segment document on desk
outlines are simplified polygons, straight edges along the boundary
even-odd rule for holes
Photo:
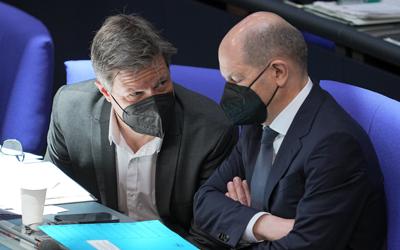
[[[347,4],[343,4],[341,5],[334,2],[317,1],[311,4],[304,6],[304,9],[312,12],[316,14],[326,15],[339,21],[345,22],[351,25],[363,25],[378,24],[387,23],[400,22],[400,6],[397,0],[382,0],[381,2],[375,3]]]
[[[160,249],[167,250],[178,249],[187,250],[198,249],[165,226],[160,221],[154,220],[149,221],[120,223],[77,224],[59,225],[49,225],[41,226],[38,228],[69,249],[73,250],[77,249],[82,250],[98,249],[96,250],[123,250],[127,249],[131,250],[142,249]]]
[[[20,190],[21,186],[40,185],[47,188],[45,205],[49,205],[77,202],[90,201],[96,200],[92,195],[69,177],[57,167],[53,164],[49,162],[22,163],[9,157],[0,157],[0,208],[7,209],[13,208],[17,211],[20,207]]]

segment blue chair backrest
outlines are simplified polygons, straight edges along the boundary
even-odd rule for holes
[[[387,202],[388,222],[388,233],[387,238],[388,250],[396,250],[400,249],[400,153],[400,102],[394,100],[375,92],[358,87],[337,82],[324,80],[320,82],[321,87],[331,93],[337,101],[364,129],[370,137],[376,151],[384,178],[384,183]]]
[[[0,2],[0,84],[1,88],[0,95],[0,145],[4,139],[14,138],[21,141],[25,151],[37,153],[43,153],[46,143],[46,137],[49,121],[51,106],[51,100],[53,92],[53,43],[50,35],[47,29],[40,21],[29,15],[9,5]]]
[[[182,85],[187,88],[206,96],[217,102],[219,102],[223,92],[225,82],[218,69],[214,69],[197,67],[177,65],[171,65],[170,68],[172,80],[177,83]],[[75,83],[81,81],[95,78],[95,76],[90,60],[73,60],[65,62],[66,70],[67,84]]]

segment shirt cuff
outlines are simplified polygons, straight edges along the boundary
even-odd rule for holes
[[[242,237],[242,240],[246,242],[251,243],[261,242],[263,240],[257,240],[255,236],[254,237],[253,229],[254,225],[258,219],[262,216],[271,213],[263,212],[258,212],[253,216],[247,225]]]

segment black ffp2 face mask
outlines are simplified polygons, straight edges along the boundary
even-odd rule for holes
[[[172,91],[168,93],[162,94],[152,96],[138,102],[130,105],[123,109],[115,99],[112,95],[112,97],[114,100],[122,110],[123,112],[122,120],[132,129],[136,132],[161,138],[163,138],[165,133],[164,128],[168,118],[170,111],[173,107],[174,103],[174,95]]]
[[[267,104],[264,104],[260,97],[254,92],[251,88],[264,73],[269,67],[272,63],[268,63],[267,65],[258,75],[251,83],[249,86],[242,86],[232,83],[226,82],[224,91],[223,95],[221,99],[220,105],[230,120],[236,125],[240,125],[259,124],[264,122],[267,118],[267,108],[270,103],[274,97],[279,87],[277,86],[273,94]]]
[[[236,125],[245,125],[252,124],[261,123],[265,121],[267,117],[267,110],[266,106],[262,101],[258,95],[249,87],[242,86],[226,82],[224,92],[220,104],[225,113],[232,122]]]

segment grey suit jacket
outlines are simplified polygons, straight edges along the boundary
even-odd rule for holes
[[[188,230],[192,217],[192,207],[194,194],[199,187],[230,152],[237,140],[237,131],[227,119],[217,104],[209,99],[184,88],[174,83],[175,96],[176,100],[169,124],[164,124],[166,132],[161,150],[158,156],[156,167],[156,202],[159,214],[163,222],[179,233],[184,234]],[[114,144],[110,145],[108,137],[110,112],[111,106],[96,88],[93,79],[81,83],[60,87],[54,99],[53,108],[48,136],[48,145],[45,158],[55,164],[95,196],[106,206],[117,209],[117,186]]]

